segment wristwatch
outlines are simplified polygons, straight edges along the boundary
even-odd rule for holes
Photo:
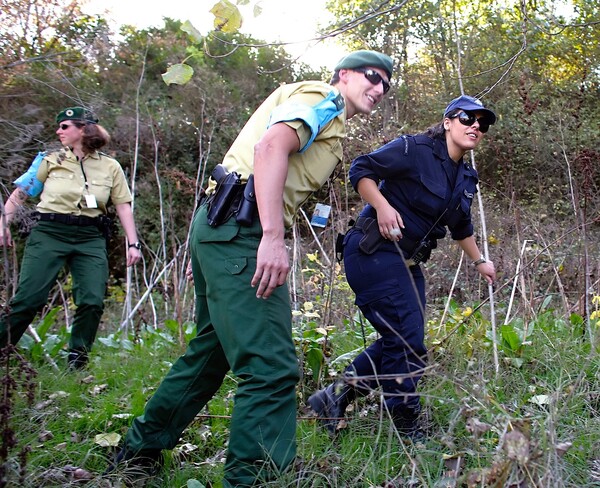
[[[129,244],[129,246],[127,247],[131,248],[133,247],[139,250],[141,250],[142,246],[140,242],[138,240],[137,242]]]
[[[474,261],[473,262],[472,264],[476,267],[480,264],[487,262],[487,261],[483,255],[481,255],[481,256],[478,260]]]

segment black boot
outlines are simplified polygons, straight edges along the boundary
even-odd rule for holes
[[[320,423],[332,434],[335,434],[338,429],[339,422],[344,418],[346,409],[349,404],[355,397],[354,389],[341,380],[326,388],[318,391],[309,397],[308,403],[314,412],[318,414]]]
[[[407,438],[413,441],[419,440],[425,438],[425,433],[419,420],[420,412],[418,409],[408,409],[396,410],[392,414],[392,420],[400,436]]]
[[[82,350],[70,349],[68,356],[68,366],[69,370],[78,370],[83,369],[87,365],[88,361],[88,355],[86,351]]]
[[[125,471],[128,475],[136,477],[147,477],[156,475],[160,470],[163,464],[163,458],[161,450],[142,450],[138,452],[134,452],[126,448],[122,448],[110,462],[107,468],[103,474],[108,475],[120,470]]]

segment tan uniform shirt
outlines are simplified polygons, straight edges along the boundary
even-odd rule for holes
[[[37,172],[37,177],[44,185],[37,208],[41,213],[56,213],[96,217],[106,213],[106,207],[109,199],[115,204],[132,202],[132,197],[123,170],[118,162],[104,154],[97,152],[87,155],[80,163],[72,151],[68,148],[64,148],[59,151],[49,154],[43,159]],[[89,207],[92,199],[86,200],[86,195],[93,195],[96,203],[96,208]]]
[[[342,140],[346,137],[345,118],[345,110],[323,127],[311,145],[302,153],[296,153],[290,156],[287,177],[284,190],[284,218],[286,227],[290,227],[297,210],[310,194],[322,187],[342,158]],[[335,88],[324,82],[308,81],[283,85],[274,91],[257,109],[241,131],[223,159],[223,165],[231,172],[236,170],[245,180],[253,171],[253,158],[255,145],[267,129],[271,113],[274,108],[284,103],[305,104],[311,107],[319,103]],[[310,130],[301,120],[296,120],[285,123],[297,131],[301,149],[309,140],[311,135]],[[210,195],[214,187],[212,180],[207,191]]]

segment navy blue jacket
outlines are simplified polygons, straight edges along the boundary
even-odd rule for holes
[[[387,200],[399,213],[403,220],[405,228],[402,232],[408,239],[418,242],[429,232],[428,239],[432,239],[432,248],[436,246],[435,240],[443,238],[446,233],[445,225],[450,231],[453,239],[461,240],[474,234],[471,219],[471,205],[477,191],[478,175],[474,168],[462,160],[457,164],[450,158],[445,141],[440,139],[433,139],[424,135],[415,136],[402,136],[371,153],[359,157],[354,160],[349,171],[350,180],[355,190],[360,179],[369,178],[378,183],[380,190]],[[376,210],[367,204],[360,215],[376,218]]]

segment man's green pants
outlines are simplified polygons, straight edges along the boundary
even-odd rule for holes
[[[78,226],[44,221],[38,223],[31,233],[27,241],[21,266],[17,292],[10,302],[8,313],[4,313],[0,319],[0,348],[9,343],[16,344],[31,323],[35,316],[46,304],[49,292],[56,282],[60,271],[67,265],[71,273],[73,281],[72,295],[77,307],[72,326],[69,345],[71,350],[82,351],[91,350],[104,308],[104,299],[108,277],[108,260],[105,240],[96,226]]]
[[[297,359],[291,333],[291,310],[287,286],[280,287],[267,299],[258,299],[250,283],[256,267],[256,255],[262,232],[258,222],[252,227],[241,227],[232,219],[217,228],[209,227],[206,221],[206,209],[203,205],[197,213],[192,226],[190,243],[195,287],[197,336],[190,341],[186,353],[178,359],[146,406],[143,416],[137,418],[126,435],[125,450],[142,454],[175,447],[183,431],[218,390],[230,368],[239,381],[232,415],[224,481],[226,487],[248,487],[270,478],[289,465],[295,456],[296,405],[295,386],[299,378]]]

